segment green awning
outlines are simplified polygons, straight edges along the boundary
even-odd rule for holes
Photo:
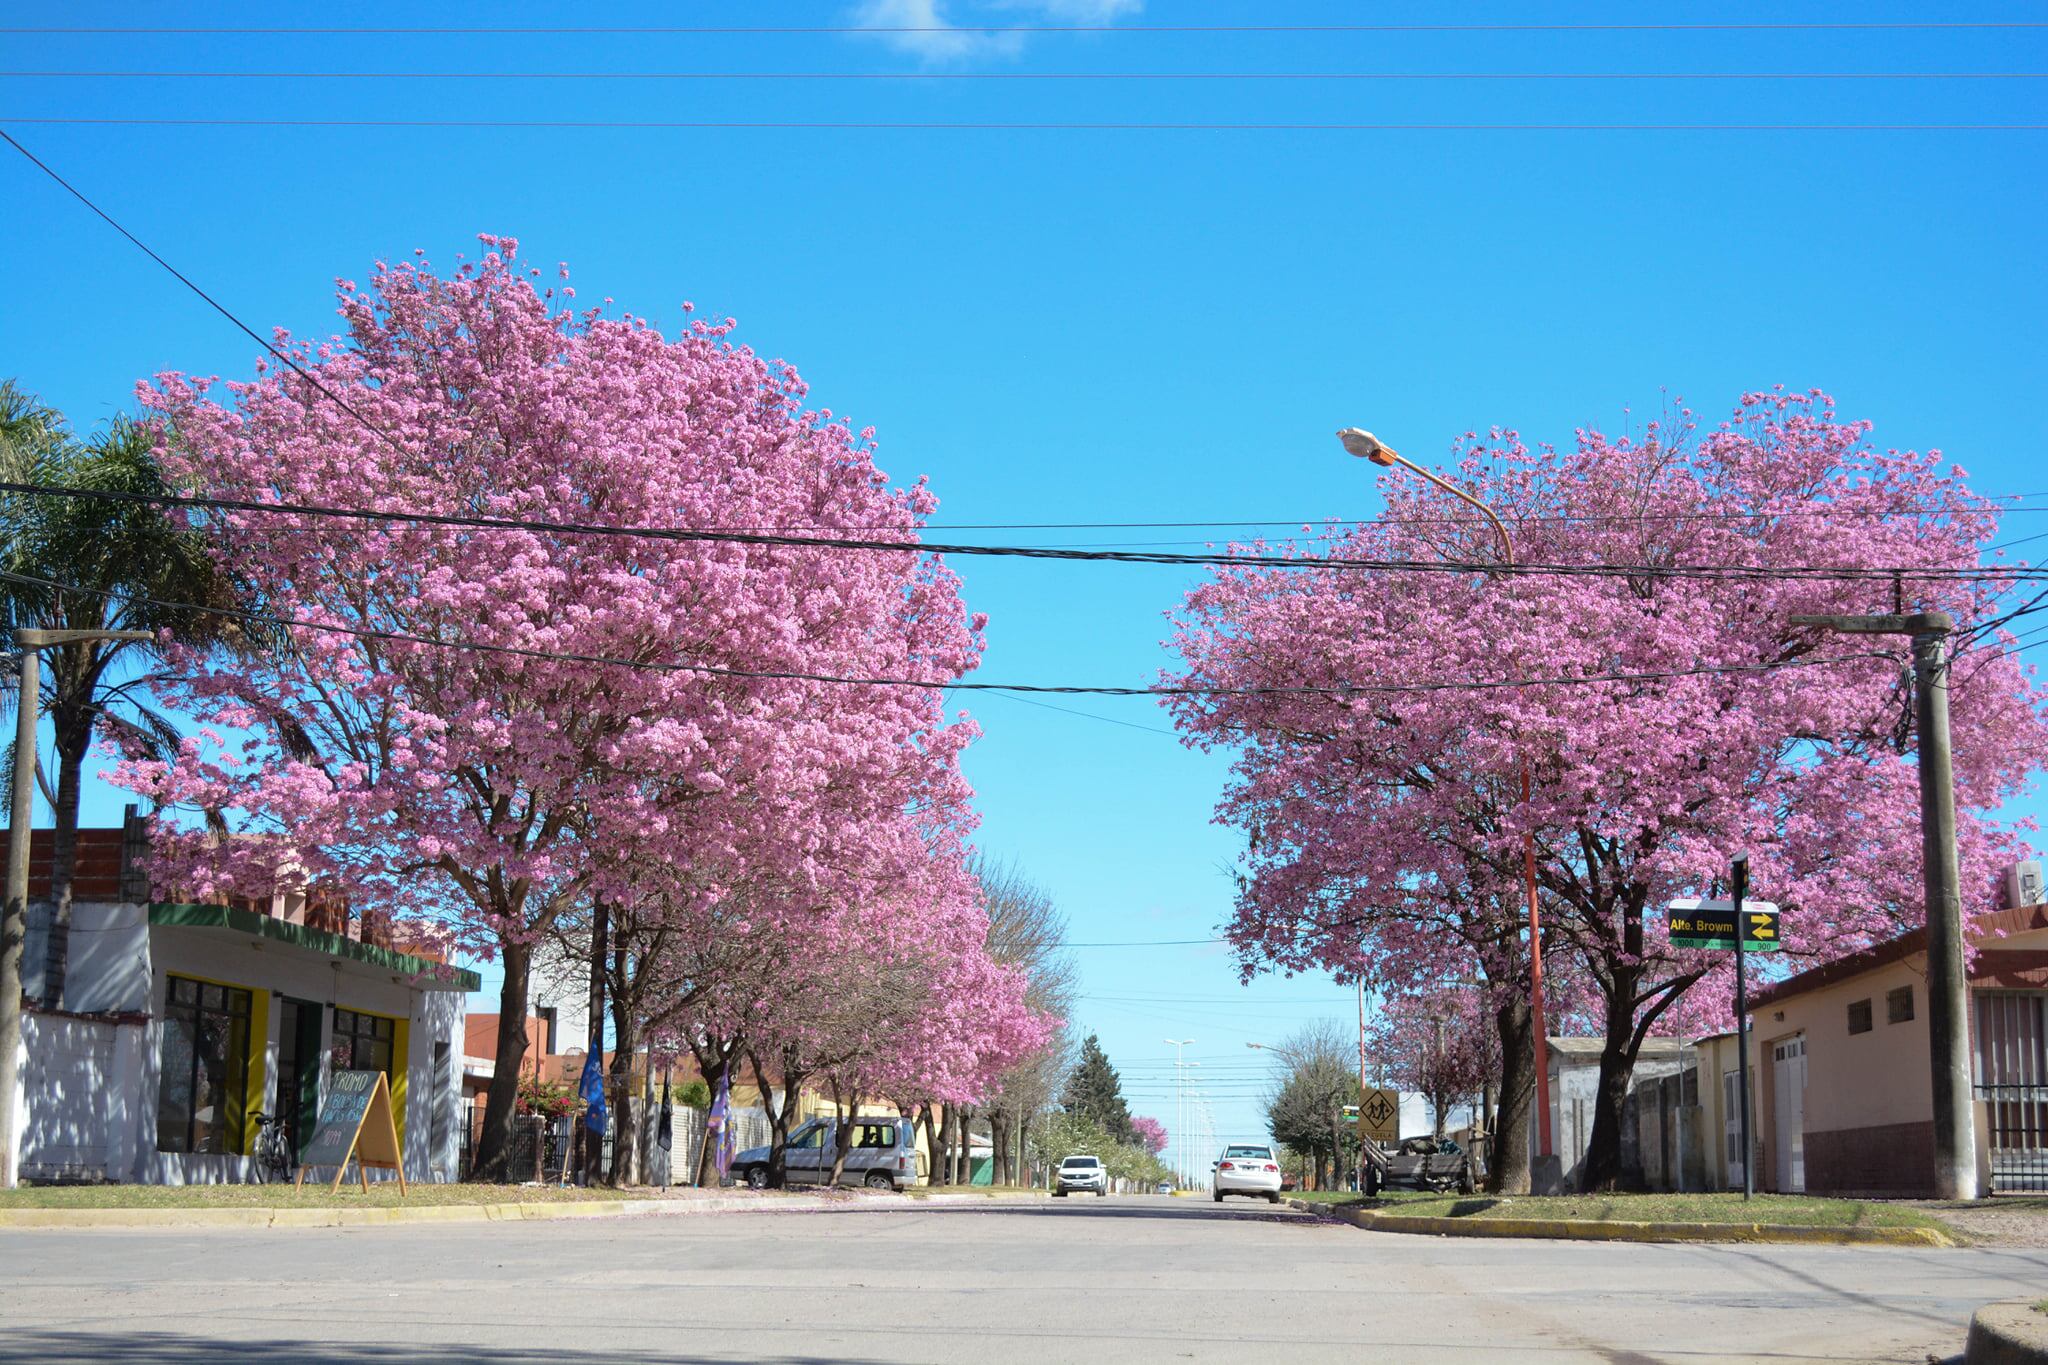
[[[448,964],[365,943],[333,933],[222,905],[178,903],[152,903],[149,908],[150,925],[228,929],[289,944],[335,957],[345,958],[401,974],[415,987],[473,992],[482,988],[479,974]]]

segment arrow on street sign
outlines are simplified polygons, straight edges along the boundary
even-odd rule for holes
[[[1736,947],[1736,916],[1733,901],[1680,898],[1667,905],[1669,940],[1673,947],[1732,950]],[[1746,952],[1777,951],[1782,949],[1779,927],[1779,908],[1773,903],[1744,900],[1741,945]]]

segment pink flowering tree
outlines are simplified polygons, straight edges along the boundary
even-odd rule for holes
[[[1155,1157],[1159,1156],[1167,1146],[1168,1136],[1165,1126],[1160,1120],[1147,1116],[1137,1116],[1132,1119],[1132,1130],[1134,1138],[1145,1151]]]
[[[1796,614],[1948,610],[1965,628],[1951,681],[1961,853],[1969,912],[1995,909],[1997,872],[2023,845],[1994,815],[2048,754],[2042,694],[1997,623],[2012,584],[1987,573],[1996,510],[1937,456],[1873,448],[1867,423],[1840,420],[1822,395],[1749,394],[1730,421],[1701,432],[1686,413],[1636,439],[1583,430],[1571,449],[1528,448],[1512,431],[1467,436],[1456,448],[1456,480],[1507,520],[1522,572],[1504,573],[1489,525],[1419,479],[1385,477],[1386,519],[1281,549],[1302,567],[1225,569],[1191,594],[1176,621],[1182,685],[1267,691],[1174,697],[1168,702],[1190,743],[1238,753],[1218,815],[1250,838],[1233,937],[1247,970],[1315,964],[1396,984],[1455,980],[1471,965],[1469,936],[1434,932],[1442,922],[1491,922],[1504,949],[1519,915],[1522,833],[1534,835],[1548,960],[1577,959],[1576,992],[1561,1003],[1587,1016],[1603,1042],[1595,1121],[1581,1180],[1602,1189],[1621,1178],[1621,1114],[1641,1041],[1676,1008],[1698,1023],[1729,1023],[1727,956],[1670,948],[1660,908],[1672,896],[1713,893],[1735,851],[1750,853],[1755,893],[1785,907],[1786,968],[1838,955],[1922,921],[1919,820],[1902,640],[1840,639],[1791,624]],[[1383,569],[1318,565],[1326,556],[1379,561]]]
[[[541,283],[509,239],[485,238],[483,258],[442,275],[422,261],[378,265],[369,288],[340,284],[343,335],[316,343],[279,339],[339,402],[275,367],[229,385],[165,373],[141,397],[178,436],[163,452],[169,475],[202,496],[394,513],[387,521],[225,510],[193,515],[261,610],[291,623],[290,642],[255,668],[184,656],[177,697],[204,725],[171,761],[129,761],[115,779],[176,811],[210,812],[214,833],[160,821],[155,877],[205,896],[267,881],[279,869],[340,884],[360,906],[432,919],[502,965],[501,1029],[477,1171],[503,1179],[534,942],[592,895],[630,896],[648,858],[678,869],[663,913],[727,901],[726,886],[754,877],[797,889],[767,912],[797,915],[861,882],[839,866],[874,807],[833,798],[922,754],[932,788],[951,789],[968,727],[947,722],[937,691],[804,681],[797,673],[951,681],[978,662],[981,622],[964,611],[953,575],[928,556],[670,540],[558,528],[850,527],[910,540],[935,501],[922,483],[893,489],[875,466],[870,436],[808,406],[797,373],[731,342],[728,323],[693,322],[671,337],[633,315],[573,307],[567,285]],[[504,525],[448,527],[401,519],[415,512],[489,518]]]

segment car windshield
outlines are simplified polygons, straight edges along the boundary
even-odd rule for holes
[[[1083,1168],[1092,1169],[1099,1165],[1098,1159],[1092,1156],[1070,1157],[1063,1162],[1064,1168]]]
[[[1232,1146],[1227,1149],[1225,1153],[1226,1158],[1252,1158],[1266,1160],[1272,1160],[1271,1150],[1265,1147],[1251,1146]]]

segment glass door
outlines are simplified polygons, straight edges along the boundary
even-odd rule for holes
[[[285,997],[281,1002],[278,1054],[276,1112],[284,1127],[294,1159],[312,1135],[311,1130],[317,1119],[320,1056],[323,1049],[322,1004]]]

